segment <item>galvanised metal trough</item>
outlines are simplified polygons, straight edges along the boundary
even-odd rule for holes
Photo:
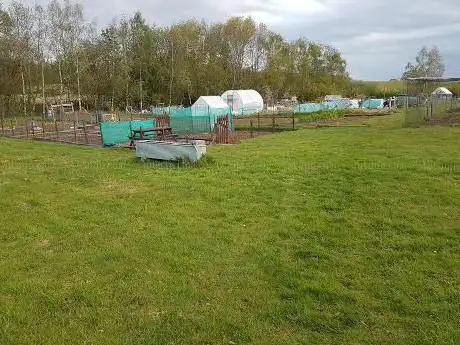
[[[206,144],[204,140],[195,140],[187,142],[180,142],[148,140],[136,141],[136,156],[144,160],[149,159],[169,161],[187,160],[193,162],[199,161],[207,152]]]

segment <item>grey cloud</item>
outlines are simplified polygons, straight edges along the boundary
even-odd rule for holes
[[[421,45],[438,45],[444,55],[447,68],[446,74],[453,75],[460,75],[460,48],[456,43],[460,34],[460,2],[456,0],[447,0],[441,4],[430,0],[406,1],[387,0],[383,1],[353,1],[325,1],[328,6],[329,11],[323,14],[323,18],[318,18],[313,22],[304,22],[300,17],[294,22],[283,24],[278,29],[292,39],[300,34],[313,40],[329,43],[339,48],[347,59],[351,75],[356,78],[367,79],[385,79],[400,76],[405,64],[414,57]]]
[[[108,23],[113,16],[129,15],[139,9],[151,24],[166,25],[189,18],[204,19],[211,22],[223,21],[231,15],[256,13],[266,14],[268,18],[277,17],[272,23],[268,22],[270,28],[283,34],[286,38],[291,40],[302,37],[315,41],[331,44],[339,49],[347,60],[352,77],[363,79],[386,79],[400,76],[405,64],[412,59],[422,45],[438,45],[443,53],[447,67],[446,75],[460,75],[460,48],[458,44],[460,33],[460,0],[444,0],[442,3],[430,0],[314,0],[283,1],[279,0],[238,0],[226,1],[204,0],[155,0],[151,1],[139,0],[115,0],[109,1],[82,0],[88,19],[96,17],[101,25]],[[324,10],[309,14],[307,3],[316,8],[319,3]],[[25,3],[46,3],[46,0],[24,0]]]

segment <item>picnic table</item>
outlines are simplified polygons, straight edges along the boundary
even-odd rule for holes
[[[142,140],[144,140],[152,138],[153,134],[157,133],[156,138],[158,139],[163,138],[168,135],[168,136],[172,135],[172,128],[170,127],[155,127],[153,128],[145,128],[133,129],[131,130],[130,141],[130,146],[133,146],[135,141]]]

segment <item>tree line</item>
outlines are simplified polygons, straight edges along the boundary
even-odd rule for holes
[[[255,22],[252,18],[234,17],[222,23],[209,24],[203,21],[191,20],[167,26],[149,25],[139,11],[128,18],[114,18],[110,24],[98,29],[95,23],[85,18],[82,5],[68,0],[53,0],[45,6],[28,6],[14,0],[7,8],[0,6],[0,101],[8,112],[28,114],[46,112],[47,105],[73,101],[78,109],[102,109],[106,110],[145,109],[151,105],[190,104],[201,95],[217,95],[228,89],[257,89],[270,105],[285,97],[297,96],[300,100],[312,100],[329,93],[344,93],[349,90],[350,82],[345,61],[338,50],[328,45],[316,43],[302,38],[295,41],[287,41],[279,34],[268,29],[266,25]]]

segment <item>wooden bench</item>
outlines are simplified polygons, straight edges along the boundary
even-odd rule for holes
[[[130,140],[130,146],[134,145],[135,141],[142,140],[151,139],[155,138],[160,140],[166,138],[166,136],[172,136],[172,128],[170,127],[156,127],[154,128],[143,128],[135,129],[131,130],[131,134],[129,138]],[[154,137],[155,133],[157,135]]]

